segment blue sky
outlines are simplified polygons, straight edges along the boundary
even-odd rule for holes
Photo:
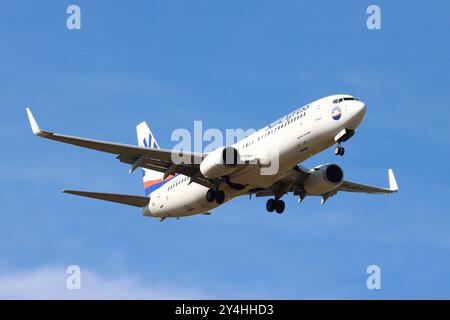
[[[450,45],[448,40],[450,4],[446,1],[303,1],[77,1],[3,1],[0,5],[0,140],[0,298],[34,297],[229,298],[369,298],[450,298],[448,271],[450,267],[449,149]],[[334,93],[351,93],[368,104],[368,112],[356,135],[346,145],[346,157],[336,158],[330,149],[304,163],[311,166],[332,161],[342,166],[348,179],[379,185],[387,185],[387,168],[394,168],[401,191],[392,197],[340,193],[321,208],[319,198],[308,198],[299,207],[293,197],[286,197],[287,211],[281,216],[266,213],[264,199],[239,198],[214,211],[213,215],[161,222],[142,217],[138,209],[60,194],[63,188],[142,194],[141,174],[128,175],[128,168],[109,155],[32,137],[24,109],[30,105],[42,127],[58,132],[134,144],[136,124],[146,119],[162,147],[171,148],[170,133],[177,128],[192,129],[194,120],[202,120],[204,128],[259,128],[309,101]],[[85,276],[81,293],[65,290],[65,267],[77,263]],[[382,8],[382,30],[373,31],[366,29],[366,7],[373,2]],[[75,2],[82,10],[82,30],[66,30],[66,7]],[[382,290],[371,291],[366,288],[366,268],[373,263],[382,269]]]

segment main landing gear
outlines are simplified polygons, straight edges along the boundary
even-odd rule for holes
[[[209,189],[206,194],[206,199],[208,202],[212,202],[216,201],[218,204],[222,204],[225,200],[225,195],[224,191],[221,190]]]
[[[345,152],[344,146],[343,148],[340,142],[335,149],[334,154],[338,156],[342,156],[346,153]]]
[[[266,204],[266,208],[268,212],[272,212],[275,211],[279,214],[283,213],[283,212],[285,209],[285,205],[284,201],[280,200],[273,199],[269,199]]]

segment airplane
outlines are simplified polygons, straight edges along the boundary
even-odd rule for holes
[[[392,168],[388,170],[389,187],[385,188],[372,186],[345,180],[342,168],[334,163],[323,164],[310,169],[303,167],[300,163],[335,145],[334,153],[338,156],[343,156],[345,152],[343,143],[352,137],[365,116],[367,109],[365,103],[348,94],[340,94],[322,98],[299,108],[250,135],[231,145],[217,148],[208,153],[161,149],[145,121],[136,126],[138,146],[94,140],[54,133],[40,129],[30,109],[26,108],[32,131],[36,136],[95,150],[114,154],[119,161],[130,165],[130,174],[138,168],[143,170],[144,196],[71,190],[63,190],[64,193],[140,207],[144,216],[158,218],[161,222],[167,218],[178,218],[200,214],[210,215],[211,210],[236,197],[244,195],[269,198],[266,203],[266,211],[281,214],[286,209],[282,197],[288,193],[297,196],[300,204],[306,196],[320,196],[322,205],[331,197],[342,191],[375,194],[392,194],[399,190]],[[269,168],[276,161],[279,169],[269,174],[263,172],[264,168]]]

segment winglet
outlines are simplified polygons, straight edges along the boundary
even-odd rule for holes
[[[30,109],[31,108],[26,108],[26,110],[28,117],[32,130],[32,131],[35,135],[39,136],[43,135],[43,132],[39,127]]]
[[[389,188],[391,191],[396,192],[399,190],[397,182],[392,169],[390,169],[388,170],[389,182]]]

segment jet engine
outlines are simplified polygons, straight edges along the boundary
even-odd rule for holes
[[[322,165],[315,168],[310,173],[306,179],[304,183],[304,188],[307,195],[322,195],[326,193],[334,190],[340,186],[343,180],[344,174],[342,169],[338,165],[334,164],[325,164],[327,165]]]
[[[231,147],[222,147],[213,151],[206,156],[203,160],[200,165],[200,171],[206,179],[211,179],[219,177],[224,176],[234,171],[240,162],[240,158],[239,153],[235,148]]]

